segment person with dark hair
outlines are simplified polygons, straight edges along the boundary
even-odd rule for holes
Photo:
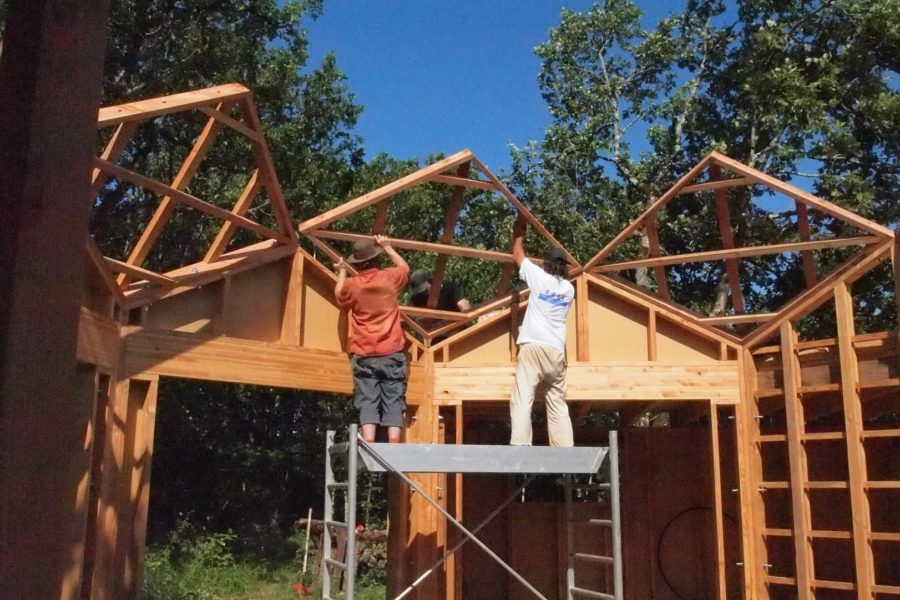
[[[529,301],[517,341],[519,349],[514,390],[510,404],[511,426],[511,445],[532,445],[532,408],[538,386],[543,387],[547,414],[547,422],[550,446],[566,447],[574,445],[571,420],[565,398],[566,386],[566,320],[574,298],[574,288],[567,279],[568,271],[567,254],[556,246],[548,250],[541,269],[525,256],[524,248],[525,222],[520,216],[513,228],[512,254],[521,278],[530,290]]]
[[[469,302],[462,293],[457,283],[451,280],[447,280],[442,283],[437,299],[435,309],[453,312],[468,312],[471,307]],[[409,281],[409,287],[411,288],[410,305],[417,307],[426,307],[432,287],[432,273],[424,269],[418,269],[411,274]],[[442,325],[446,322],[432,319],[421,323],[426,327],[434,327]]]
[[[391,246],[388,237],[376,235],[373,240],[355,241],[351,257],[339,261],[335,297],[341,309],[349,310],[351,367],[354,380],[354,401],[359,412],[363,438],[368,442],[375,442],[376,425],[387,426],[389,443],[399,442],[403,425],[408,370],[405,349],[405,341],[400,323],[399,294],[408,281],[409,265]],[[394,266],[383,269],[379,268],[382,252],[390,258]],[[357,276],[347,279],[347,263],[354,265],[358,272]]]

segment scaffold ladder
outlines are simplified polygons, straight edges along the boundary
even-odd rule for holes
[[[565,475],[565,495],[567,554],[568,559],[566,578],[567,600],[576,600],[580,598],[607,600],[623,600],[623,577],[621,543],[620,499],[617,431],[609,431],[609,462],[610,468],[609,481],[590,484],[591,489],[609,489],[610,519],[590,519],[586,522],[593,526],[602,527],[610,532],[612,556],[584,553],[576,553],[574,547],[574,528],[575,524],[572,497],[573,488],[572,474]],[[575,569],[577,563],[586,563],[612,569],[613,588],[612,592],[591,590],[576,586],[575,577]]]

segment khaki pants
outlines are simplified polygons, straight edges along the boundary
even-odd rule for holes
[[[548,345],[529,343],[520,345],[516,375],[515,386],[510,406],[512,431],[510,445],[532,445],[531,413],[536,391],[540,385],[544,391],[550,446],[569,447],[574,446],[571,420],[565,399],[566,385],[566,360],[564,352]]]

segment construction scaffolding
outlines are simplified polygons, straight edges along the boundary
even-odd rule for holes
[[[567,560],[566,579],[567,599],[590,598],[605,600],[623,600],[623,591],[618,446],[617,431],[609,431],[609,447],[581,447],[557,448],[526,446],[506,446],[366,443],[359,434],[355,423],[349,429],[347,442],[335,443],[335,430],[329,430],[326,435],[325,528],[323,539],[323,600],[332,600],[332,578],[329,567],[344,571],[345,600],[353,600],[356,574],[356,503],[359,458],[362,458],[362,466],[372,472],[390,473],[399,477],[466,536],[460,540],[393,599],[402,600],[468,541],[472,541],[536,597],[547,600],[543,594],[477,537],[477,533],[524,490],[537,474],[564,474],[567,523]],[[406,473],[449,473],[525,475],[525,481],[486,518],[470,530],[457,520],[434,498],[408,477]],[[573,543],[572,476],[577,474],[598,476],[605,459],[609,464],[608,481],[588,484],[594,488],[609,490],[610,519],[591,519],[589,524],[610,529],[612,556],[575,552]],[[575,569],[577,561],[607,566],[612,570],[614,587],[611,593],[576,586]],[[338,529],[346,532],[346,555],[343,561],[332,558],[332,537]],[[345,521],[335,521],[335,493],[344,493]],[[344,464],[348,480],[339,483],[335,478],[334,465],[337,461]]]

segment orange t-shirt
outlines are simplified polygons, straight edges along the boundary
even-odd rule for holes
[[[337,300],[340,308],[350,310],[350,325],[351,335],[350,352],[363,356],[383,356],[404,350],[405,343],[400,323],[398,295],[408,281],[408,270],[397,267],[384,269],[368,269],[347,280]]]

